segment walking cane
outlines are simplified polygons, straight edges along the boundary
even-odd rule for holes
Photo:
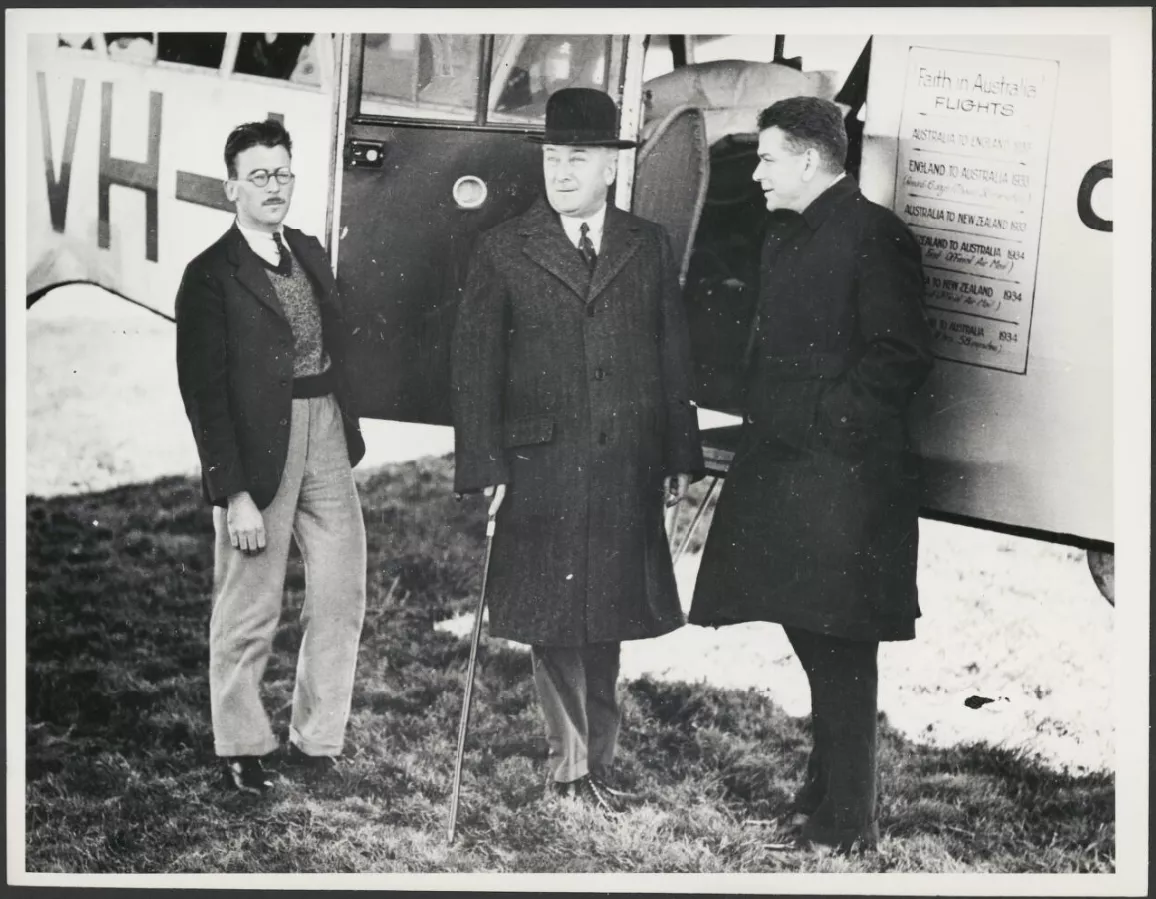
[[[669,548],[672,555],[675,551],[676,547],[674,540],[678,517],[679,504],[666,507],[664,518],[665,529],[668,539]]]
[[[505,493],[505,485],[498,485],[488,513],[486,532],[486,543],[481,590],[475,614],[471,643],[471,649],[467,673],[459,728],[456,759],[448,827],[448,843],[454,842],[457,815],[460,797],[462,767],[471,706],[476,662],[479,646],[493,538],[496,527],[496,515]]]
[[[695,531],[706,509],[710,499],[718,483],[718,477],[713,477],[707,492],[702,501],[699,505],[691,522],[676,552],[674,553],[672,561],[676,564],[681,556],[686,550]]]

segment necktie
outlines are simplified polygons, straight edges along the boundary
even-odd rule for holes
[[[283,276],[288,276],[292,271],[292,258],[287,248],[284,243],[280,232],[273,232],[273,238],[279,254],[279,261],[276,267],[276,271]]]
[[[578,245],[578,250],[589,271],[593,273],[597,260],[597,255],[592,242],[589,237],[589,227],[587,223],[582,223],[580,230],[580,239]]]

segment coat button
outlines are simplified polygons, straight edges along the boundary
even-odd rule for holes
[[[282,418],[279,422],[280,426],[284,426],[288,424],[288,420],[286,418]]]
[[[286,379],[281,379],[280,382],[280,386],[283,387],[287,386],[288,382]]]
[[[846,424],[848,420],[846,416],[842,416],[839,421],[843,424]]]
[[[607,442],[607,434],[604,432],[600,432],[598,439],[598,443],[601,445],[605,445]]]
[[[604,372],[602,368],[597,368],[594,373],[594,378],[599,381],[603,380],[604,376]]]
[[[587,313],[588,317],[593,317],[595,314],[595,309],[593,305],[587,305]]]

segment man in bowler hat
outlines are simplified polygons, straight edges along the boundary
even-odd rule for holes
[[[609,784],[621,714],[615,693],[621,641],[655,637],[684,624],[664,527],[663,500],[677,503],[703,465],[695,410],[690,401],[692,378],[689,340],[672,249],[664,229],[607,203],[620,148],[636,146],[616,134],[617,107],[607,94],[585,87],[556,91],[547,102],[545,135],[529,138],[542,145],[545,200],[481,235],[472,255],[455,331],[452,353],[457,492],[484,491],[499,505],[487,589],[492,635],[531,645],[534,678],[545,720],[552,791],[612,813],[623,809],[623,795]]]
[[[226,194],[236,207],[236,220],[226,233],[187,265],[175,303],[178,383],[201,461],[205,499],[212,504],[216,538],[209,643],[209,683],[215,751],[223,760],[226,785],[247,793],[261,793],[271,786],[261,760],[279,746],[260,697],[260,685],[279,622],[290,542],[296,542],[306,565],[306,589],[289,736],[289,760],[309,773],[326,773],[342,752],[365,604],[366,540],[360,504],[351,469],[365,453],[358,423],[348,402],[343,367],[345,331],[337,289],[323,249],[316,239],[284,224],[294,189],[290,136],[277,120],[239,125],[225,140]]]
[[[873,848],[878,838],[876,790],[877,650],[880,641],[912,640],[919,611],[916,586],[919,489],[904,413],[932,365],[930,333],[923,316],[921,254],[914,236],[892,212],[867,200],[843,168],[848,147],[841,109],[824,99],[797,97],[771,104],[759,117],[758,165],[753,174],[765,193],[768,219],[761,266],[757,324],[746,382],[746,423],[708,536],[689,618],[691,623],[716,626],[756,620],[781,623],[807,676],[812,698],[813,747],[804,784],[794,799],[802,844],[817,843],[843,850]]]

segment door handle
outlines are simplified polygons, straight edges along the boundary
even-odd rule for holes
[[[351,168],[382,168],[386,149],[385,141],[374,141],[359,139],[349,139],[346,144],[344,156],[346,167]]]

